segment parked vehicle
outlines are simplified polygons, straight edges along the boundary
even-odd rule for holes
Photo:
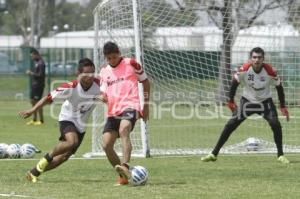
[[[0,52],[0,74],[14,74],[18,73],[18,69],[17,65],[14,64],[9,58],[7,54],[3,53]]]
[[[50,74],[53,75],[75,75],[77,71],[77,63],[75,62],[70,62],[72,61],[68,62],[64,65],[65,64],[61,62],[57,63],[51,63],[50,66]],[[48,64],[46,67],[46,74],[48,75],[49,73]]]

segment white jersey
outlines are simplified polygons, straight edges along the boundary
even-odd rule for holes
[[[88,123],[88,118],[93,110],[96,104],[96,96],[99,96],[100,92],[100,85],[99,80],[95,78],[93,84],[89,89],[85,91],[82,87],[80,83],[76,80],[72,82],[63,84],[53,91],[48,94],[48,101],[50,102],[60,100],[64,100],[63,105],[62,103],[61,110],[59,116],[59,121],[68,121],[73,122],[79,132],[81,133],[85,132],[87,121]]]
[[[256,73],[253,69],[251,64],[250,63],[246,63],[240,68],[238,72],[234,74],[234,78],[240,83],[244,86],[242,96],[244,97],[251,102],[257,103],[265,100],[272,97],[271,88],[271,86],[277,86],[281,84],[280,79],[272,66],[268,64],[263,64],[263,66],[262,70],[258,73]]]

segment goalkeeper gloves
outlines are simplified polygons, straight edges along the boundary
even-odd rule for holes
[[[285,107],[280,107],[280,108],[282,115],[284,115],[285,116],[287,121],[289,121],[289,113],[287,108]]]
[[[235,102],[233,101],[229,101],[227,105],[232,112],[234,112],[236,110],[237,106]]]

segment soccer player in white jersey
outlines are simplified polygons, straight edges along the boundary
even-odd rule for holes
[[[136,120],[142,117],[144,121],[148,121],[149,107],[149,103],[148,103],[150,91],[150,85],[143,67],[132,58],[128,58],[122,57],[118,45],[112,42],[106,42],[103,48],[104,55],[108,63],[103,66],[100,71],[101,91],[106,95],[108,108],[107,119],[103,132],[103,141],[102,146],[110,163],[119,174],[118,181],[118,185],[123,185],[128,184],[128,178],[130,178],[129,165],[130,158],[131,156],[132,146],[130,138],[130,132],[133,130]],[[121,163],[120,159],[114,149],[114,145],[118,137],[120,137],[122,144],[123,159]],[[138,87],[138,82],[141,82],[143,86],[144,98],[144,104],[141,108]]]
[[[273,135],[277,150],[278,161],[285,164],[289,163],[289,160],[284,156],[282,144],[282,128],[278,118],[277,112],[271,96],[271,86],[275,86],[278,94],[280,105],[280,109],[283,115],[286,116],[287,121],[289,121],[289,114],[286,106],[285,105],[285,97],[283,87],[280,79],[273,67],[271,65],[264,63],[264,52],[262,48],[256,47],[251,50],[250,55],[251,59],[249,63],[244,64],[234,76],[230,90],[229,97],[228,107],[232,110],[233,114],[232,118],[227,123],[224,128],[216,145],[211,154],[201,158],[201,160],[205,162],[217,160],[217,156],[221,148],[225,143],[233,131],[249,116],[256,113],[262,116],[269,124],[273,132]],[[234,101],[234,97],[239,84],[245,85],[240,102],[240,106],[237,106]]]
[[[29,181],[36,182],[39,175],[44,172],[55,168],[64,162],[68,160],[71,155],[74,154],[80,145],[84,137],[85,133],[86,125],[88,118],[98,101],[102,99],[100,95],[100,81],[94,77],[95,67],[92,61],[88,58],[84,58],[79,61],[78,68],[78,80],[75,80],[70,83],[63,84],[43,98],[31,109],[19,112],[20,117],[26,118],[33,114],[37,110],[45,105],[57,100],[62,100],[63,102],[59,116],[60,135],[59,142],[52,151],[48,153],[38,162],[36,166],[27,173],[27,178]]]

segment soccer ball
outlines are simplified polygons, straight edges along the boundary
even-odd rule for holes
[[[4,143],[0,143],[0,159],[5,158],[8,156],[7,151],[8,145]]]
[[[256,138],[248,138],[247,141],[247,151],[258,151],[259,147],[259,140]]]
[[[131,175],[130,184],[134,186],[136,186],[145,185],[148,179],[148,172],[145,167],[139,166],[135,166],[130,169]]]
[[[36,149],[32,144],[26,143],[27,144],[23,144],[20,149],[20,154],[21,158],[30,158],[34,157],[35,153],[36,153]]]
[[[13,159],[21,157],[20,156],[20,147],[22,147],[18,144],[10,144],[7,149],[7,153],[9,158],[13,158]]]

